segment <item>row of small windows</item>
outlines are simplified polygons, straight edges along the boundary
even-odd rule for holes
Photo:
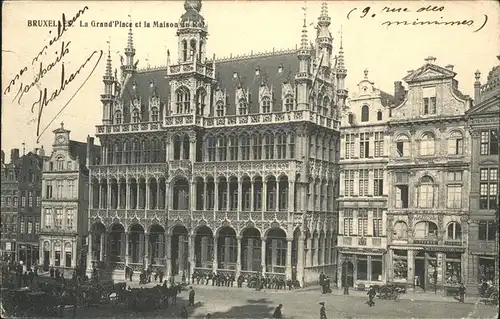
[[[107,146],[107,164],[123,164],[146,163],[161,163],[166,161],[166,141],[154,138],[150,140],[146,139],[141,141],[137,139],[131,141],[127,140],[123,141],[116,141],[108,145]]]
[[[142,120],[138,109],[134,109],[132,112],[131,117],[132,123],[138,123]],[[151,109],[151,114],[150,121],[155,122],[159,121],[159,112],[158,108],[155,107]],[[116,111],[118,112],[115,112],[114,120],[113,124],[122,124],[123,122],[123,115],[121,111]]]
[[[448,140],[447,150],[449,155],[463,155],[463,136],[461,132],[455,131],[449,134]],[[435,136],[431,133],[425,133],[420,140],[419,144],[420,148],[420,155],[425,156],[431,156],[436,154]],[[400,157],[410,156],[411,152],[410,149],[411,145],[410,138],[406,135],[399,135],[396,141],[396,154]]]
[[[33,192],[19,191],[20,196],[1,196],[1,207],[18,207],[20,201],[20,207],[41,207],[41,192],[39,191]]]
[[[369,122],[369,106],[367,105],[363,105],[361,109],[361,122]],[[383,115],[381,110],[377,111],[377,121],[381,121],[383,119]],[[353,124],[354,120],[354,116],[351,112],[348,116],[348,120],[349,124]]]
[[[274,159],[291,159],[295,158],[295,135],[292,133],[278,133],[276,134],[268,133],[261,134],[255,134],[250,136],[245,134],[240,136],[207,136],[207,161],[220,161]]]

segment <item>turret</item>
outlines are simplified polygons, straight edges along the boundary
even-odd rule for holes
[[[299,72],[296,73],[295,77],[295,81],[297,88],[297,110],[304,110],[308,108],[308,100],[309,98],[308,85],[311,79],[310,78],[311,56],[311,50],[308,39],[307,31],[306,12],[306,8],[303,8],[304,12],[303,26],[301,34],[300,48],[297,50],[297,54],[299,61]]]
[[[108,55],[105,69],[105,73],[103,77],[104,88],[104,92],[101,96],[101,100],[103,109],[102,121],[104,125],[111,124],[112,120],[112,116],[111,115],[113,102],[114,98],[113,91],[113,85],[116,80],[112,73],[112,62],[110,52],[110,44],[108,40]]]
[[[478,69],[475,73],[474,92],[474,103],[477,104],[480,102],[480,86],[481,88],[480,78],[481,74],[479,70]]]
[[[328,7],[327,3],[322,3],[321,9],[321,13],[318,19],[317,32],[316,45],[317,49],[315,54],[319,64],[322,58],[321,66],[331,68],[332,43],[333,39],[329,29],[331,23],[331,19],[328,15]]]
[[[132,22],[130,22],[130,25],[128,33],[127,44],[125,51],[126,60],[124,64],[122,64],[121,68],[124,75],[130,74],[136,71],[137,62],[134,63],[135,51],[135,49],[133,45],[133,34],[131,24],[132,26]]]
[[[340,41],[340,45],[337,60],[336,72],[337,82],[337,92],[339,108],[343,107],[348,94],[348,92],[345,88],[345,79],[347,75],[347,70],[344,63],[343,39],[342,30],[341,28]]]
[[[205,61],[206,51],[207,26],[203,17],[200,13],[202,5],[201,0],[185,0],[184,7],[186,11],[181,17],[179,27],[177,31],[178,43],[178,55],[179,63],[189,62],[193,64],[196,60],[201,62]]]

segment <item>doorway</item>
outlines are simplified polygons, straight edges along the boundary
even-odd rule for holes
[[[345,261],[343,265],[342,266],[342,284],[341,282],[342,287],[346,287],[346,283],[348,287],[353,287],[354,285],[353,275],[354,273],[354,266],[352,262],[350,261]]]

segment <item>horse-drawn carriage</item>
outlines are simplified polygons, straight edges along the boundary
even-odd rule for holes
[[[127,306],[134,311],[149,311],[151,310],[168,308],[169,302],[175,305],[176,303],[177,295],[182,291],[182,286],[178,285],[167,287],[163,285],[158,285],[151,288],[138,288],[125,290],[118,296],[119,304]]]

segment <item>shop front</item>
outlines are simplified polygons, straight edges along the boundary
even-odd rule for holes
[[[337,283],[338,287],[342,287],[346,286],[357,288],[362,286],[367,287],[371,285],[381,285],[385,283],[385,266],[384,255],[382,251],[378,252],[343,251],[339,253],[339,265],[342,266],[337,269],[338,273],[337,275],[338,281]]]
[[[37,243],[36,245],[25,243],[19,243],[18,246],[18,260],[23,263],[23,264],[28,266],[29,265],[31,266],[37,264],[39,259],[39,247]]]

